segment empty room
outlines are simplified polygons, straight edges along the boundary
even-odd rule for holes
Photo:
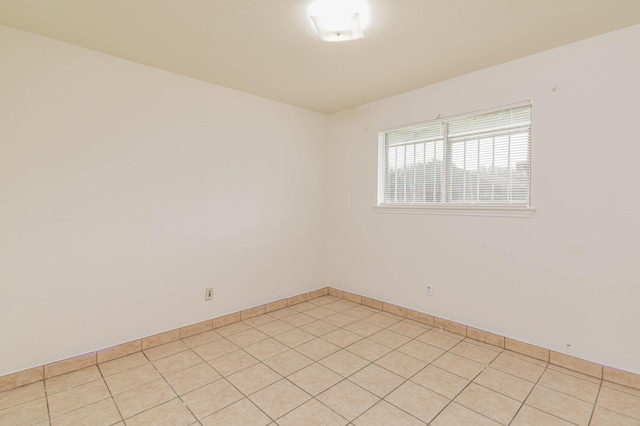
[[[640,425],[640,201],[638,194],[640,67],[640,2],[636,0],[113,0],[0,0],[0,425],[359,425]]]

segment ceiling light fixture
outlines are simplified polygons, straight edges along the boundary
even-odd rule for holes
[[[356,0],[317,0],[309,6],[309,14],[315,28],[321,39],[325,41],[345,41],[358,39],[363,37],[364,11],[363,2]]]

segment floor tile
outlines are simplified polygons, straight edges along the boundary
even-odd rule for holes
[[[383,328],[365,321],[358,321],[345,326],[344,329],[346,330],[363,337],[367,337],[372,335],[382,330]]]
[[[165,378],[169,384],[178,395],[182,395],[191,391],[220,379],[222,376],[209,365],[204,363],[202,363],[170,375]]]
[[[321,319],[335,314],[335,311],[322,307],[317,307],[316,305],[316,307],[307,311],[305,311],[305,314],[310,316],[316,319]]]
[[[460,356],[447,352],[431,364],[435,366],[469,380],[473,380],[485,367],[484,365]]]
[[[283,318],[281,319],[285,322],[295,327],[299,327],[312,322],[316,321],[317,319],[307,315],[303,313],[297,313],[297,314]]]
[[[146,364],[108,377],[104,379],[109,389],[113,395],[115,395],[143,385],[162,378],[153,365],[149,364]]]
[[[461,342],[452,348],[451,348],[449,352],[483,364],[488,364],[494,360],[499,354],[498,352],[480,347],[480,346],[469,343],[465,341],[461,341]]]
[[[432,365],[426,367],[411,378],[412,381],[449,399],[453,399],[470,383],[469,380],[448,372]]]
[[[445,352],[443,350],[438,348],[416,340],[413,340],[399,347],[397,350],[420,360],[427,363],[431,363]]]
[[[39,422],[44,422],[48,421],[47,401],[46,398],[38,398],[0,411],[0,425],[12,426],[26,424],[35,424]]]
[[[315,336],[299,328],[296,328],[278,335],[273,338],[286,346],[293,348],[315,339]]]
[[[522,403],[489,389],[485,388],[474,383],[470,383],[455,399],[456,402],[501,424],[508,424],[513,418],[521,407]]]
[[[65,390],[90,382],[101,379],[103,378],[97,366],[93,366],[89,367],[59,376],[58,376],[45,380],[47,394],[51,394]],[[0,393],[0,407],[2,404],[2,397]]]
[[[180,340],[178,340],[151,348],[144,351],[144,355],[150,360],[153,361],[175,354],[189,349],[189,347]]]
[[[431,422],[436,415],[448,404],[450,400],[434,392],[412,382],[408,381],[402,385],[385,398],[385,400],[412,415],[425,423]]]
[[[241,349],[226,354],[213,359],[208,362],[217,372],[224,376],[228,376],[229,375],[258,363],[256,359],[245,351]]]
[[[176,398],[126,420],[126,426],[144,426],[148,425],[161,426],[187,426],[196,422],[195,418],[178,398]]]
[[[403,318],[392,315],[383,313],[378,313],[365,318],[364,321],[365,321],[383,328],[389,327],[398,322]]]
[[[209,343],[193,348],[194,353],[195,352],[205,360],[211,360],[215,358],[237,350],[240,348],[226,339],[221,339],[216,341]]]
[[[294,328],[293,326],[283,321],[279,320],[274,320],[267,323],[256,327],[256,329],[267,335],[272,337],[281,334]]]
[[[317,337],[321,336],[337,329],[338,327],[334,325],[321,320],[318,320],[300,327],[303,330]]]
[[[201,420],[202,426],[225,426],[229,425],[256,426],[263,426],[271,424],[271,419],[259,409],[248,399],[244,398]]]
[[[499,423],[472,410],[452,401],[431,423],[432,426],[458,426],[462,425],[467,426],[499,426]]]
[[[356,319],[341,313],[337,313],[331,316],[327,317],[326,317],[322,320],[324,321],[334,325],[338,327],[343,327],[347,325],[357,321]]]
[[[130,355],[113,360],[103,363],[97,365],[104,377],[119,373],[136,367],[150,363],[146,356],[141,351]]]
[[[369,308],[364,307],[360,306],[356,306],[356,307],[348,309],[349,310],[342,311],[342,313],[355,319],[360,320],[368,317],[378,312]]]
[[[314,397],[343,380],[343,377],[320,364],[316,363],[304,368],[289,376],[288,379]]]
[[[379,402],[356,419],[353,424],[357,426],[387,426],[391,425],[396,426],[423,426],[427,424],[390,404],[384,401]]]
[[[348,423],[345,419],[327,407],[316,400],[312,399],[287,414],[278,420],[278,425],[283,426],[342,426]]]
[[[324,392],[317,397],[318,400],[346,419],[351,421],[367,410],[380,400],[378,397],[349,381],[343,381]]]
[[[117,395],[113,397],[120,412],[125,420],[130,417],[154,407],[170,400],[177,396],[166,382],[162,379],[160,379],[142,386]]]
[[[192,348],[221,339],[223,337],[214,330],[210,330],[202,333],[191,336],[181,339],[184,344],[191,348]]]
[[[382,330],[370,336],[369,335],[369,339],[389,347],[395,349],[401,346],[410,341],[410,338],[394,332],[387,330]]]
[[[262,363],[259,363],[238,372],[227,377],[227,380],[245,395],[249,395],[283,378],[280,375]]]
[[[276,419],[286,414],[310,399],[310,395],[305,392],[287,380],[283,379],[255,393],[250,398],[254,403],[272,419]]]
[[[294,315],[299,313],[293,309],[289,308],[284,308],[275,311],[269,312],[268,315],[273,317],[277,319],[281,319]]]
[[[523,405],[515,417],[510,426],[536,426],[540,425],[549,426],[569,426],[573,424],[557,417],[534,408],[527,405]]]
[[[173,355],[168,356],[159,360],[153,361],[153,364],[160,373],[165,376],[185,369],[204,362],[204,360],[190,349]]]
[[[531,382],[536,382],[540,377],[544,371],[545,367],[535,364],[513,356],[507,352],[503,352],[491,363],[491,367],[524,379]]]
[[[461,338],[454,337],[440,332],[432,329],[424,333],[417,337],[417,340],[421,341],[444,350],[448,350],[450,349],[460,342]]]
[[[272,338],[268,338],[245,348],[245,351],[257,359],[262,361],[272,357],[288,350],[289,347]]]
[[[202,419],[226,407],[243,398],[241,393],[224,379],[222,379],[195,390],[182,396],[182,399],[190,410],[198,419]]]
[[[534,384],[525,380],[493,368],[489,367],[482,371],[478,377],[473,381],[476,383],[485,387],[493,390],[521,402],[525,400],[533,388]]]
[[[268,323],[276,321],[275,320],[275,319],[267,315],[259,315],[252,318],[247,319],[242,321],[242,323],[250,326],[256,328],[260,326],[262,326]]]
[[[6,391],[0,393],[0,410],[4,409],[40,398],[45,397],[45,390],[43,381],[39,381],[34,383]]]
[[[410,338],[415,338],[429,330],[431,327],[421,323],[412,320],[403,320],[387,328],[387,330],[395,332],[401,334]]]
[[[411,377],[427,365],[427,364],[415,358],[397,351],[393,351],[374,362],[377,363],[376,364],[405,378]]]
[[[381,398],[384,397],[403,383],[406,379],[394,373],[375,364],[371,364],[352,375],[349,380],[357,384],[372,393]]]
[[[243,348],[268,338],[269,336],[255,329],[249,329],[232,335],[226,336],[227,339],[238,347]]]
[[[339,374],[345,378],[363,368],[370,363],[370,362],[352,353],[345,350],[341,350],[330,355],[319,361],[323,365]]]
[[[351,345],[346,348],[345,349],[368,360],[372,362],[377,360],[392,351],[392,349],[388,347],[368,339],[364,339]]]
[[[552,370],[547,369],[539,379],[538,384],[557,391],[564,393],[592,404],[595,403],[600,387],[599,382],[598,384]]]
[[[602,387],[597,400],[597,405],[602,407],[619,413],[640,421],[640,397],[607,387]]]
[[[287,376],[313,363],[314,361],[298,352],[292,349],[287,351],[266,360],[263,362],[275,371],[283,376]]]
[[[313,309],[318,308],[318,305],[305,301],[306,302],[299,303],[291,306],[291,308],[299,312],[306,312]]]
[[[536,386],[531,393],[525,402],[528,405],[550,414],[578,425],[587,425],[593,409],[593,405],[556,391],[540,386]]]
[[[360,306],[361,305],[345,300],[341,299],[332,303],[324,305],[324,307],[325,307],[332,310],[336,312],[340,312]]]
[[[343,348],[352,344],[362,339],[363,337],[356,334],[343,329],[338,329],[322,336],[322,340],[323,339],[339,347]]]
[[[248,325],[242,322],[236,322],[213,330],[225,337],[227,337],[245,331],[253,329]]]
[[[296,347],[295,350],[312,359],[317,361],[337,351],[341,349],[340,348],[330,343],[318,338]]]
[[[60,392],[48,396],[48,404],[51,417],[56,417],[63,414],[110,397],[110,394],[104,381],[101,379],[88,383]]]
[[[67,413],[52,419],[51,426],[76,425],[108,426],[122,420],[120,415],[112,398],[108,398],[98,402]]]
[[[635,419],[599,406],[596,406],[589,426],[609,426],[613,425],[620,426],[640,426],[640,420]]]

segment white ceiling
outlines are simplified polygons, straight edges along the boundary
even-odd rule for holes
[[[640,23],[640,0],[368,0],[370,19],[364,39],[339,43],[327,43],[319,40],[307,15],[308,0],[0,0],[0,23],[155,67],[323,113],[331,113],[410,90],[459,75],[607,32]]]

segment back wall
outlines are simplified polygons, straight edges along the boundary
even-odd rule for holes
[[[636,338],[640,324],[639,252],[636,244],[640,235],[640,204],[637,174],[640,146],[637,135],[640,63],[640,25],[517,60],[333,115],[330,122],[329,183],[329,285],[438,316],[568,354],[634,372],[640,373],[640,340]],[[501,106],[531,99],[533,106],[532,149],[532,206],[538,209],[532,219],[512,218],[382,214],[376,213],[377,135],[381,130],[423,121]],[[426,296],[426,285],[433,285],[434,296]]]

